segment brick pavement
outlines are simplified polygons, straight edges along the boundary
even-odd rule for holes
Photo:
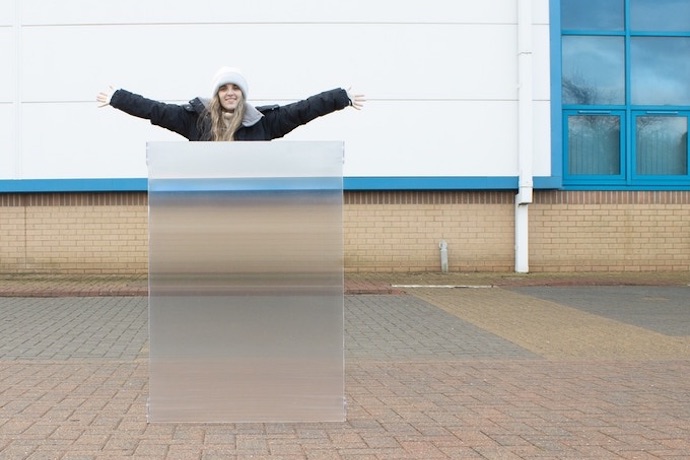
[[[348,414],[346,423],[252,424],[146,424],[148,356],[146,298],[132,292],[132,280],[103,280],[80,287],[79,279],[67,280],[63,289],[56,277],[49,286],[22,281],[21,297],[0,297],[0,459],[337,459],[611,459],[690,458],[690,333],[677,325],[688,324],[690,287],[681,280],[652,291],[640,283],[612,293],[608,287],[574,287],[566,280],[539,284],[473,277],[473,284],[505,286],[483,289],[441,288],[393,288],[394,282],[448,284],[448,277],[352,277],[349,284],[376,295],[346,295],[346,391]],[[92,292],[90,297],[65,297]]]

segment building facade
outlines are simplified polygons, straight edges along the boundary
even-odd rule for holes
[[[210,0],[194,3],[156,0],[97,3],[75,0],[53,4],[31,0],[0,3],[0,39],[5,67],[0,83],[0,273],[146,273],[147,265],[146,141],[186,141],[178,136],[110,108],[96,109],[95,93],[111,84],[166,102],[178,103],[207,94],[214,69],[227,64],[243,68],[249,81],[249,101],[257,105],[287,103],[335,86],[351,86],[368,96],[364,111],[347,110],[321,118],[277,141],[338,139],[346,143],[344,221],[346,271],[439,271],[439,242],[446,241],[451,271],[682,271],[690,269],[690,183],[687,129],[690,110],[690,36],[690,0],[502,0],[417,3],[412,1],[346,2],[308,0],[244,2]]]

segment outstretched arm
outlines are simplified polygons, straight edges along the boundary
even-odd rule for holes
[[[265,113],[267,126],[270,139],[281,138],[299,126],[306,124],[315,119],[350,106],[358,110],[362,108],[365,99],[363,95],[353,94],[342,88],[338,88],[315,95],[304,100],[283,106],[277,107],[269,112]]]
[[[104,107],[109,105],[130,115],[149,120],[152,124],[163,127],[179,134],[191,140],[196,140],[193,129],[196,118],[196,114],[183,106],[155,101],[122,89],[114,90],[112,86],[97,95],[96,99],[99,107]]]

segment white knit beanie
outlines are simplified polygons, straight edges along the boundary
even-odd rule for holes
[[[245,100],[248,98],[248,85],[245,79],[239,69],[230,67],[221,67],[214,76],[212,82],[212,91],[211,96],[215,97],[220,87],[231,83],[237,85],[241,90]]]

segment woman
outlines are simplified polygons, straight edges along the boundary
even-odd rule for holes
[[[316,118],[350,106],[358,110],[362,108],[365,100],[363,95],[354,95],[341,88],[330,90],[297,102],[282,106],[275,105],[260,107],[254,107],[246,102],[248,94],[248,83],[237,68],[223,67],[215,74],[212,84],[212,96],[210,100],[195,98],[185,105],[169,104],[151,100],[122,89],[114,90],[112,88],[97,95],[99,107],[110,105],[131,115],[149,120],[152,124],[166,128],[179,134],[191,141],[264,141],[282,137],[296,128],[309,122]]]

